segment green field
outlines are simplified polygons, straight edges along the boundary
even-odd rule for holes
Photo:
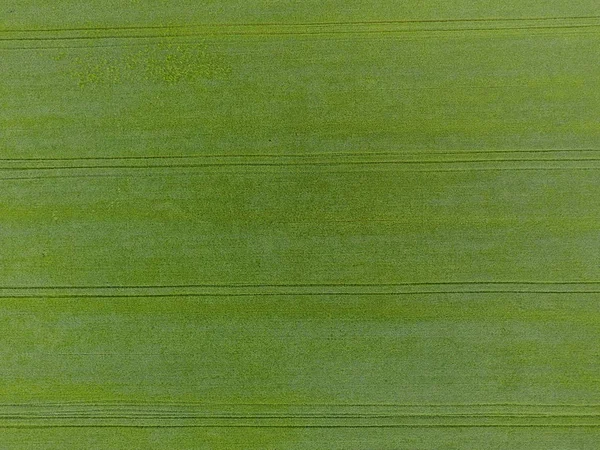
[[[600,444],[600,8],[596,1],[406,1],[246,2],[146,1],[4,1],[0,13],[0,449],[134,449],[595,450]]]

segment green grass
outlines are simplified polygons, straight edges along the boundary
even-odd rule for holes
[[[597,40],[600,23],[596,2],[464,2],[445,2],[207,2],[4,2],[0,13],[0,448],[422,449],[596,449],[600,440],[599,374],[600,224],[600,99]]]

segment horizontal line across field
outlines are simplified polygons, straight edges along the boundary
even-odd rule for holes
[[[243,403],[237,404],[215,403],[166,403],[91,402],[87,403],[69,402],[53,403],[0,404],[0,428],[57,427],[269,427],[314,428],[343,427],[352,428],[375,427],[600,427],[600,405],[522,404],[499,403],[479,404],[415,404],[411,405],[393,404],[325,404]]]
[[[600,29],[600,16],[584,16],[578,17],[494,18],[406,20],[357,21],[337,22],[275,23],[173,24],[153,26],[105,27],[88,27],[33,29],[8,29],[0,30],[0,41],[53,41],[76,40],[117,39],[144,39],[203,36],[274,36],[297,35],[373,34],[402,33],[434,33],[507,31],[522,32]]]
[[[253,170],[266,171],[278,170],[282,168],[298,170],[330,169],[335,170],[346,169],[389,170],[413,172],[429,172],[499,170],[600,170],[599,149],[547,150],[533,150],[454,151],[442,152],[400,152],[291,154],[250,154],[144,155],[69,157],[8,157],[0,158],[0,180],[60,177],[97,176],[132,174],[144,175],[166,170],[179,174],[185,169],[203,172],[219,170],[249,171]],[[11,173],[19,173],[18,177],[6,176]],[[187,171],[185,176],[195,173]],[[54,172],[58,175],[45,175]]]
[[[346,284],[202,284],[119,286],[0,286],[0,298],[8,299],[19,298],[152,298],[179,297],[247,297],[280,296],[382,296],[467,294],[600,294],[600,282],[594,282],[430,282],[414,283]]]

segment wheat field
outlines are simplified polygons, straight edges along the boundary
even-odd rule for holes
[[[597,1],[404,1],[140,1],[5,0],[0,6],[0,449],[349,449],[366,450],[597,449],[600,445],[600,9]]]

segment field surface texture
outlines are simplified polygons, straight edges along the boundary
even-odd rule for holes
[[[3,0],[0,4],[0,449],[433,450],[594,450],[600,448],[600,3],[596,0],[404,0],[276,0],[87,0]]]

